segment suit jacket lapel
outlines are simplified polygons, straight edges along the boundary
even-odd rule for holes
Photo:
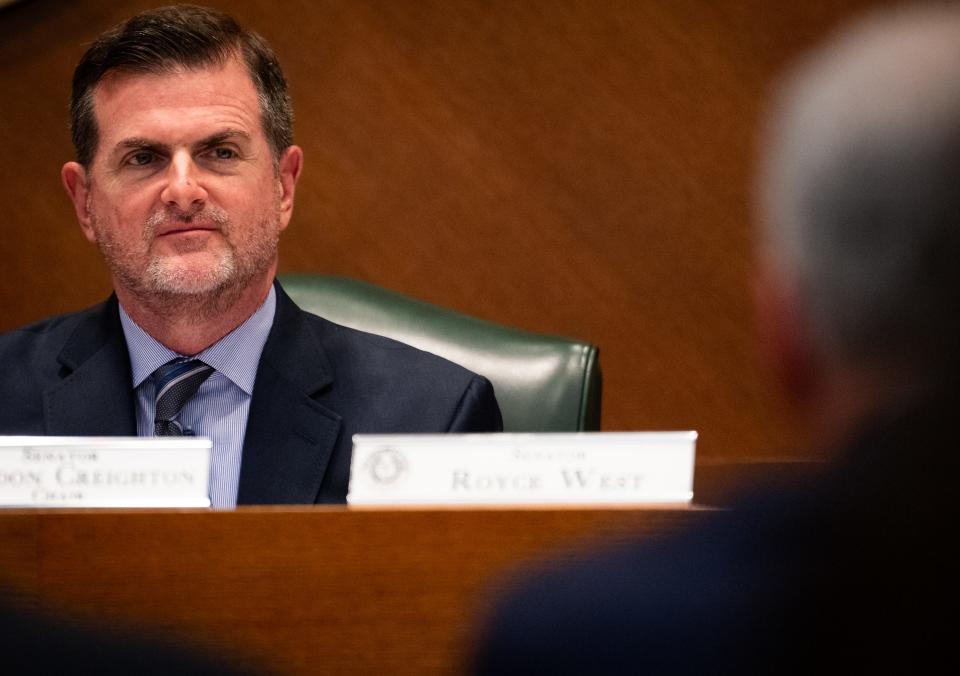
[[[136,436],[135,414],[129,355],[120,321],[115,296],[106,302],[92,311],[80,324],[65,344],[57,358],[65,374],[62,380],[44,392],[44,418],[46,435]]]
[[[277,284],[277,305],[275,319],[258,368],[245,438],[239,483],[238,504],[269,504],[314,503],[341,429],[340,416],[314,401],[313,396],[332,383],[332,370],[324,351],[300,310]]]

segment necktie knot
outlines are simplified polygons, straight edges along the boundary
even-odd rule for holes
[[[210,375],[214,369],[200,360],[178,358],[158,368],[153,374],[156,392],[155,399],[155,435],[160,436],[183,436],[182,426],[175,419],[187,401],[194,396],[200,386]]]

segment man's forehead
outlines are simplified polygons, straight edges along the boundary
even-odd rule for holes
[[[256,89],[252,78],[244,63],[236,56],[223,62],[191,67],[175,64],[160,67],[155,71],[147,72],[122,68],[113,69],[104,74],[95,87],[93,93],[95,102],[116,97],[129,90],[146,89],[152,92],[151,100],[159,102],[169,95],[176,95],[181,88],[195,91],[198,96],[208,90],[213,93],[222,92],[224,87],[229,87],[233,95],[251,94],[256,97]]]
[[[177,134],[181,131],[206,136],[219,127],[243,130],[252,136],[262,131],[261,115],[258,95],[248,71],[239,60],[231,60],[221,65],[199,68],[181,68],[161,73],[142,73],[118,70],[108,73],[100,82],[94,92],[94,110],[102,140],[111,146],[120,138],[131,136],[156,136],[161,133]]]

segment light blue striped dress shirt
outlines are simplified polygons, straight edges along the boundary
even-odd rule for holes
[[[179,355],[158,342],[137,325],[121,307],[120,316],[131,360],[133,386],[136,396],[137,436],[154,436],[155,387],[151,374],[160,366],[177,357],[192,356],[216,369],[183,408],[177,418],[185,430],[191,430],[195,436],[209,437],[212,441],[211,471],[209,491],[212,507],[231,508],[236,506],[242,451],[251,399],[260,358],[274,318],[276,302],[275,290],[272,286],[266,300],[252,316],[226,336],[197,355]]]

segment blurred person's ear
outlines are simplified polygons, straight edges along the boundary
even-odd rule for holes
[[[754,274],[753,294],[757,339],[760,359],[790,407],[803,417],[815,405],[822,377],[822,364],[818,358],[804,310],[791,285],[768,264],[760,264]]]

